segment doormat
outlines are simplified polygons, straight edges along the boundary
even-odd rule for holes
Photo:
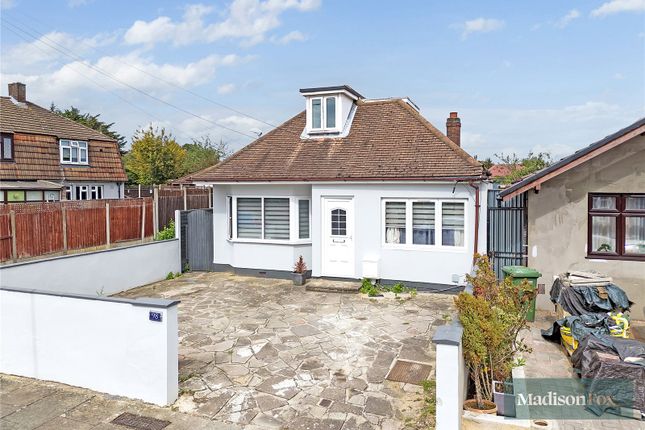
[[[111,423],[139,430],[161,430],[168,426],[171,422],[150,417],[141,416],[126,412],[120,415],[111,421]]]
[[[432,365],[414,362],[399,360],[397,360],[385,379],[392,381],[407,383],[418,385],[422,385],[422,382],[428,379],[432,370]]]

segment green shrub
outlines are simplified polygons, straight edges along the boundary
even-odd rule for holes
[[[167,240],[175,238],[175,225],[174,220],[171,220],[167,226],[156,234],[154,238],[155,241]]]

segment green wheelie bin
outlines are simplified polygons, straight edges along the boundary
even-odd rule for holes
[[[514,285],[518,285],[525,279],[531,284],[534,291],[537,287],[537,279],[541,277],[541,273],[534,269],[523,266],[504,266],[502,269],[506,277],[510,276]],[[536,301],[534,297],[531,303],[526,316],[527,321],[533,322],[535,319],[535,311]]]

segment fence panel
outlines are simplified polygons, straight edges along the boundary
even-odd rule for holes
[[[5,261],[11,259],[12,245],[12,235],[10,223],[10,216],[8,212],[6,213],[0,213],[0,261]]]
[[[136,200],[136,205],[125,202],[115,202],[110,205],[110,236],[112,242],[116,242],[141,238],[141,226],[143,206],[143,202]]]
[[[62,203],[66,206],[67,239],[68,249],[79,249],[104,245],[107,243],[105,202],[91,202],[84,202]]]
[[[153,233],[153,208],[152,199],[73,201],[45,203],[0,204],[0,261],[6,261],[15,258],[21,259],[70,250],[102,246],[107,244],[106,203],[110,202],[110,222],[111,242],[141,239],[142,207],[146,206],[144,237],[151,237]],[[11,212],[15,216],[15,233],[11,227]],[[13,244],[15,234],[16,256],[13,255]]]

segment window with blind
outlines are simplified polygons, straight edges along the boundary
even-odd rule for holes
[[[460,202],[442,202],[442,246],[453,246],[464,247],[464,203]]]
[[[593,257],[615,259],[645,260],[645,194],[589,194],[588,223],[588,256]]]
[[[234,240],[238,239],[260,241],[297,241],[310,239],[310,200],[293,197],[228,197],[229,214],[229,239]]]
[[[237,198],[237,237],[244,239],[262,239],[262,198]]]
[[[299,239],[310,239],[310,217],[309,200],[298,200],[298,234]]]
[[[413,240],[413,244],[428,245],[435,245],[435,202],[412,202],[412,218]]]
[[[289,214],[290,210],[289,205],[290,200],[287,198],[264,198],[264,239],[289,240],[290,236],[290,229]]]
[[[415,199],[400,200],[384,200],[384,243],[393,246],[400,245],[407,247],[421,248],[426,247],[465,247],[465,209],[466,203],[462,201],[450,201]]]
[[[385,204],[385,242],[393,244],[406,244],[406,201],[387,201]]]

